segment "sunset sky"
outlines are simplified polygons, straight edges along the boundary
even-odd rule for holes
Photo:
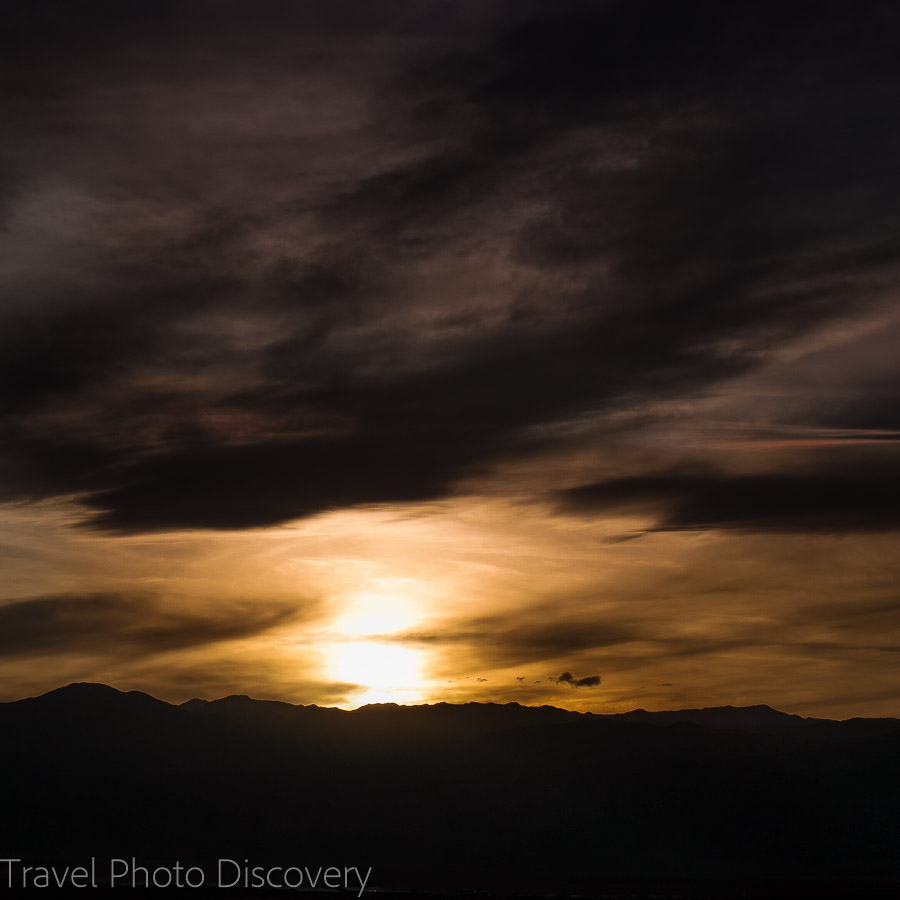
[[[100,681],[174,701],[236,694],[352,708],[368,702],[516,701],[600,712],[764,703],[808,716],[900,715],[900,115],[900,7],[896,3],[504,0],[32,0],[2,3],[0,161],[0,699],[13,700],[75,681]]]

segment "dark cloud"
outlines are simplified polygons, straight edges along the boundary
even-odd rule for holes
[[[93,594],[68,594],[24,599],[0,606],[0,658],[71,653],[129,658],[185,648],[196,648],[221,642],[251,637],[300,617],[297,604],[220,601],[206,609],[194,604],[172,604],[152,595],[97,593]]]
[[[574,687],[595,687],[599,685],[601,681],[601,676],[597,675],[587,676],[579,678],[575,678],[571,672],[565,671],[559,677],[555,679],[555,684],[565,684]]]
[[[469,459],[459,451],[437,449],[423,460],[420,447],[362,436],[356,439],[295,441],[244,446],[209,445],[149,458],[124,470],[123,485],[91,496],[84,502],[102,512],[87,524],[118,530],[150,530],[176,527],[236,528],[276,524],[289,519],[347,506],[429,499],[444,495]]]
[[[746,531],[833,533],[890,531],[900,529],[900,474],[893,467],[861,462],[831,471],[751,474],[740,475],[709,471],[640,475],[580,486],[561,492],[562,510],[571,513],[592,515],[634,513],[655,517],[652,530],[727,529]]]
[[[889,4],[649,3],[474,4],[352,3],[336,13],[328,3],[227,3],[215,15],[200,1],[174,4],[26,4],[12,13],[5,70],[13,74],[9,133],[0,148],[14,175],[4,197],[11,303],[1,311],[3,497],[13,499],[80,494],[98,528],[122,531],[265,526],[338,508],[436,499],[511,458],[538,454],[567,440],[557,423],[576,415],[612,416],[624,408],[695,396],[752,370],[784,344],[837,318],[863,313],[893,279],[899,127],[891,111],[900,93],[889,35],[897,13]],[[815,482],[666,481],[647,475],[594,493],[676,503],[660,527],[746,522],[761,528],[890,519],[856,482],[840,484],[820,503]],[[755,488],[786,489],[800,512],[775,514],[752,496]],[[590,504],[587,487],[568,496],[567,505]]]
[[[484,657],[499,665],[509,666],[554,659],[582,650],[609,648],[647,637],[637,622],[627,621],[623,615],[590,617],[580,616],[573,619],[562,617],[558,607],[541,607],[516,617],[514,622],[507,616],[500,615],[475,617],[459,623],[448,623],[442,630],[429,633],[413,632],[402,635],[398,639],[408,643],[428,645],[471,646],[484,653]]]

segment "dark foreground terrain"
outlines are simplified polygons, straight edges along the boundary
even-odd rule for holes
[[[277,885],[285,867],[321,892],[323,871],[333,865],[343,873],[336,891],[356,896],[360,885],[346,868],[371,869],[365,891],[461,894],[475,890],[495,895],[790,896],[897,894],[900,880],[900,719],[812,720],[757,707],[596,716],[555,709],[486,704],[365,707],[352,712],[233,697],[173,706],[138,692],[122,693],[104,685],[75,684],[26,701],[0,704],[0,759],[3,775],[0,857],[23,860],[11,865],[13,882],[36,876],[19,870],[25,865],[57,867],[54,877],[94,859],[96,889],[108,886],[111,860],[171,872],[177,862],[203,870],[205,884],[181,894],[261,897],[283,893],[253,884],[251,868],[277,869],[272,879]],[[215,881],[222,858],[228,882],[244,868],[247,880],[223,891]],[[5,862],[0,890],[8,886]]]

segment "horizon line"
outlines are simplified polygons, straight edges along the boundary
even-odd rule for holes
[[[847,722],[857,720],[900,720],[900,716],[853,716],[843,719],[803,715],[785,711],[764,703],[741,706],[730,704],[706,707],[687,707],[676,709],[649,710],[643,707],[637,707],[623,712],[603,713],[570,709],[552,704],[531,705],[512,700],[503,702],[472,700],[460,702],[439,701],[418,703],[399,703],[390,701],[364,704],[351,709],[335,706],[325,706],[314,703],[295,703],[285,700],[265,699],[237,693],[214,698],[192,697],[180,703],[168,701],[142,690],[135,689],[125,690],[103,682],[73,681],[37,694],[10,700],[0,701],[0,706],[38,699],[74,688],[85,687],[102,688],[121,695],[138,694],[177,709],[198,700],[202,703],[213,703],[234,699],[243,699],[255,703],[275,703],[299,709],[311,708],[351,713],[367,709],[389,707],[415,709],[438,707],[490,706],[503,707],[511,706],[526,709],[551,709],[575,715],[599,718],[618,718],[635,713],[645,713],[651,715],[671,713],[707,712],[729,710],[766,710],[785,716],[811,722]]]

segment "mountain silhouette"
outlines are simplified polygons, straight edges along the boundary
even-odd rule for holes
[[[761,706],[599,715],[515,704],[369,705],[353,711],[233,697],[172,705],[137,691],[123,693],[105,685],[73,684],[34,698],[0,704],[0,762],[6,783],[0,832],[2,855],[50,863],[97,857],[208,861],[223,857],[276,864],[311,863],[373,866],[373,885],[447,891],[482,888],[497,893],[534,894],[569,890],[644,892],[716,890],[715,896],[782,896],[828,888],[854,895],[895,890],[900,884],[900,719],[812,720]]]

